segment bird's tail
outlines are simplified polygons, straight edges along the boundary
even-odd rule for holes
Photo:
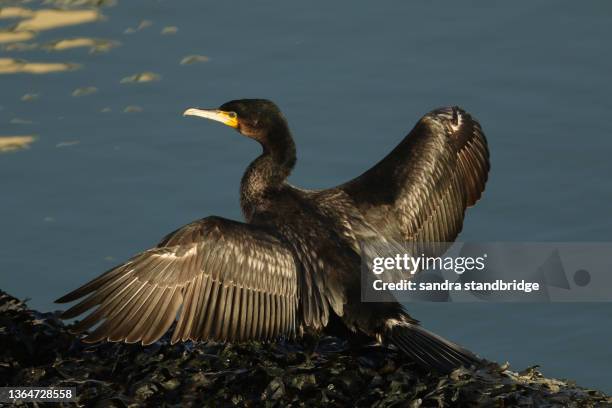
[[[441,372],[448,373],[461,366],[469,367],[482,365],[484,361],[468,350],[425,329],[416,323],[407,322],[393,319],[388,319],[385,337],[386,341],[393,344],[406,354],[415,360],[416,363],[428,369],[435,369]]]

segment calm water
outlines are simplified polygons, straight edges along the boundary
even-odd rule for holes
[[[468,215],[461,241],[607,241],[611,240],[612,162],[608,159],[612,148],[612,51],[612,2],[603,1],[580,4],[567,1],[526,2],[521,6],[499,3],[456,6],[419,2],[355,3],[261,1],[256,8],[239,2],[165,1],[131,1],[100,9],[104,20],[42,31],[26,43],[40,45],[26,51],[7,40],[0,58],[81,64],[78,70],[37,75],[0,74],[0,136],[38,136],[29,149],[0,154],[0,288],[20,297],[29,297],[32,307],[54,311],[53,299],[148,246],[179,225],[210,214],[239,218],[238,185],[243,169],[258,153],[258,145],[219,125],[180,117],[186,106],[214,107],[236,97],[266,97],[279,103],[289,120],[298,146],[299,164],[290,181],[302,187],[329,187],[360,174],[397,144],[422,114],[440,105],[459,104],[479,118],[490,142],[492,171],[484,198]],[[414,315],[431,328],[494,360],[510,361],[516,369],[539,363],[547,375],[573,378],[582,384],[612,392],[612,347],[612,304],[505,305],[411,305]],[[105,53],[91,53],[83,47],[52,51],[40,47],[55,40],[75,38],[108,39],[122,44]],[[121,83],[123,78],[149,71],[162,77],[157,82]],[[76,97],[74,89],[95,86],[96,93]],[[20,19],[0,19],[3,29],[16,25]],[[191,64],[179,64],[189,55],[206,56]],[[44,7],[34,1],[26,6],[35,9]]]

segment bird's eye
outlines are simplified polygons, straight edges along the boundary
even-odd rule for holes
[[[229,118],[234,119],[238,118],[237,117],[237,116],[236,112],[235,112],[231,111],[233,112],[228,112],[228,114]]]

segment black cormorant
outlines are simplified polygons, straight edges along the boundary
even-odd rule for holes
[[[342,327],[346,332],[391,343],[426,367],[448,371],[458,366],[478,363],[479,359],[469,351],[422,328],[398,302],[365,303],[361,301],[361,257],[359,241],[376,236],[395,241],[430,242],[451,242],[461,230],[466,208],[476,203],[484,189],[489,168],[489,158],[486,140],[480,126],[468,113],[457,107],[440,108],[425,115],[395,149],[373,167],[355,179],[331,189],[313,191],[294,187],[286,181],[296,162],[296,149],[286,119],[274,103],[259,98],[230,101],[215,110],[189,108],[184,114],[219,121],[261,144],[263,151],[248,167],[241,181],[240,202],[246,223],[213,216],[195,221],[169,234],[155,247],[139,254],[58,300],[62,303],[86,298],[62,314],[62,318],[73,318],[93,308],[92,312],[75,325],[75,332],[90,331],[84,340],[88,342],[107,340],[148,345],[159,339],[178,318],[171,341],[202,340],[232,341],[261,340],[298,336],[306,330],[317,332],[330,327]]]

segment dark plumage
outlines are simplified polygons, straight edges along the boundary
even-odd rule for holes
[[[327,328],[392,343],[425,366],[447,371],[457,366],[478,363],[478,358],[463,348],[421,328],[397,302],[362,303],[360,288],[361,240],[376,237],[394,241],[429,242],[451,242],[460,232],[466,208],[476,203],[484,189],[489,168],[487,144],[479,124],[458,107],[438,109],[424,116],[406,138],[380,162],[357,178],[331,189],[314,191],[297,188],[285,182],[296,162],[295,146],[286,119],[270,100],[247,100],[230,101],[216,110],[189,109],[184,113],[222,122],[262,144],[263,152],[246,170],[241,183],[241,206],[247,223],[212,216],[196,221],[166,236],[155,248],[145,251],[58,300],[63,303],[86,298],[63,313],[65,319],[95,309],[74,328],[79,332],[93,329],[84,340],[93,342],[102,340],[151,343],[160,338],[179,317],[171,341],[212,339],[222,341],[268,340],[281,336],[292,337],[306,330],[318,331]]]

